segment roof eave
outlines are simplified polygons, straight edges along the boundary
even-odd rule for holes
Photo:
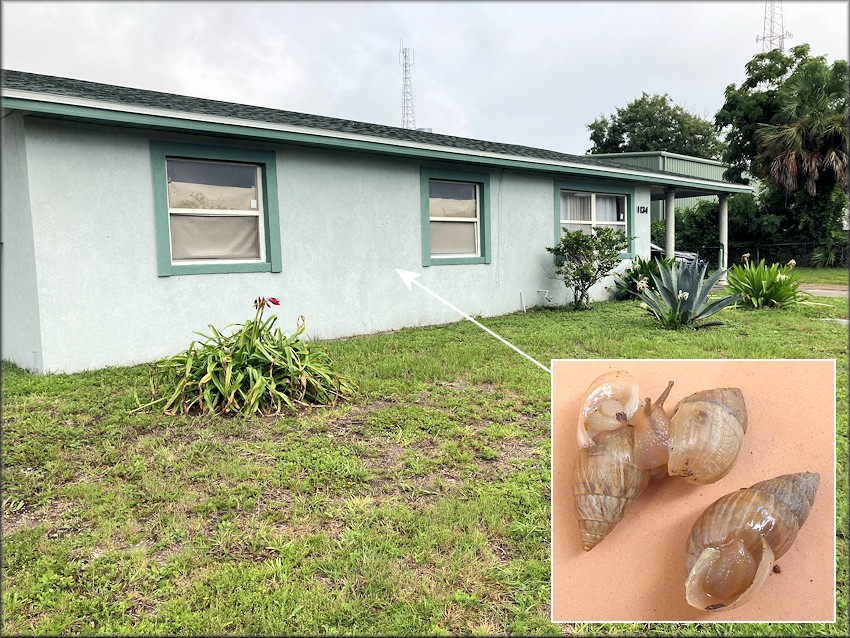
[[[658,185],[697,187],[713,192],[740,193],[754,192],[752,187],[710,180],[652,173],[624,167],[605,167],[562,161],[473,150],[298,126],[113,103],[50,94],[16,90],[3,90],[2,108],[57,115],[70,118],[87,119],[109,124],[129,125],[162,130],[212,134],[275,142],[284,142],[343,150],[368,152],[420,159],[469,162],[493,166],[554,173],[567,173],[600,178],[631,181]]]

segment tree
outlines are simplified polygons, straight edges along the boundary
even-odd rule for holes
[[[716,115],[715,122],[720,129],[727,129],[727,146],[722,159],[731,166],[724,176],[732,181],[747,182],[746,173],[761,180],[760,213],[765,223],[762,229],[785,241],[812,242],[822,246],[834,243],[842,236],[841,219],[847,204],[848,178],[847,126],[848,88],[848,64],[842,59],[829,66],[823,56],[811,57],[809,44],[795,47],[787,54],[780,50],[757,54],[746,66],[748,76],[738,89],[733,83],[726,88],[724,105]]]
[[[809,196],[816,197],[819,191],[829,193],[837,181],[846,192],[848,185],[847,125],[848,81],[847,61],[837,61],[830,68],[821,57],[803,61],[789,78],[781,85],[775,96],[780,110],[770,123],[759,124],[754,135],[757,153],[752,159],[754,175],[769,179],[791,196],[804,187]]]
[[[573,300],[572,305],[574,310],[590,309],[589,289],[612,271],[620,261],[619,256],[627,247],[629,240],[622,231],[606,227],[595,227],[592,234],[587,234],[580,230],[570,231],[566,229],[558,245],[545,249],[560,259],[556,271],[556,277],[562,279],[567,287],[573,290]]]
[[[680,106],[673,104],[669,95],[650,95],[644,92],[641,97],[618,109],[612,117],[600,116],[588,126],[593,147],[588,151],[592,154],[625,152],[664,151],[708,159],[719,159],[724,146],[711,122],[689,113]]]
[[[789,72],[809,56],[809,46],[805,44],[792,48],[789,55],[778,49],[756,54],[746,66],[747,78],[739,88],[733,82],[725,90],[725,102],[715,116],[715,126],[726,133],[725,139],[726,145],[722,154],[722,161],[730,166],[723,177],[733,182],[747,183],[744,173],[749,172],[752,158],[756,156],[755,131],[760,124],[771,122],[780,109],[776,99],[776,92]]]

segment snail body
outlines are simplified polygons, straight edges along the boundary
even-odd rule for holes
[[[680,401],[675,408],[669,424],[668,461],[668,473],[672,476],[680,476],[693,483],[706,484],[715,482],[727,474],[733,467],[740,453],[747,426],[747,413],[742,391],[738,388],[719,388],[698,392]]]
[[[686,599],[691,606],[707,610],[730,609],[740,606],[752,598],[771,573],[774,562],[788,550],[808,516],[814,502],[820,476],[809,472],[779,476],[723,496],[708,507],[693,525],[688,541],[686,561]]]
[[[651,399],[647,397],[643,407],[636,411],[628,424],[634,429],[634,461],[637,468],[653,470],[657,468],[662,468],[657,474],[662,475],[667,474],[665,466],[668,462],[668,445],[670,420],[663,406],[675,382],[670,381],[667,387],[653,405]]]
[[[573,484],[576,512],[584,550],[589,551],[608,535],[625,515],[632,503],[645,490],[650,478],[650,471],[635,467],[633,460],[634,435],[631,428],[623,427],[615,430],[603,431],[596,435],[594,446],[581,448],[574,467]]]

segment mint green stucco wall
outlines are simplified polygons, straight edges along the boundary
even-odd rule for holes
[[[491,264],[422,266],[420,161],[263,143],[241,143],[215,138],[149,132],[30,118],[26,123],[29,187],[37,259],[23,266],[36,274],[26,284],[30,300],[38,292],[43,359],[36,368],[51,371],[68,371],[149,361],[185,348],[210,323],[218,327],[248,319],[257,296],[276,296],[282,301],[276,312],[285,331],[293,330],[299,315],[305,315],[310,337],[329,338],[459,320],[458,315],[419,289],[407,290],[394,270],[398,268],[422,273],[420,282],[472,315],[492,316],[520,310],[520,292],[527,307],[544,302],[538,289],[548,289],[558,304],[569,300],[563,283],[548,278],[554,263],[544,247],[553,245],[554,178],[506,170],[438,163],[426,166],[489,173]],[[154,139],[276,151],[282,272],[157,276],[150,141]],[[637,215],[637,254],[648,255],[649,215]],[[635,206],[649,206],[648,186],[635,189]],[[8,309],[11,320],[32,312],[13,300]],[[607,295],[603,287],[596,287],[596,298]],[[25,215],[14,224],[27,226]]]
[[[0,341],[2,345],[2,358],[14,361],[23,367],[34,370],[42,370],[42,352],[38,289],[36,275],[36,249],[31,218],[28,178],[26,139],[23,119],[20,113],[13,112],[5,115],[0,123],[0,133],[2,137],[2,209],[0,227],[0,240],[2,244],[2,277],[0,284],[2,291],[0,323],[2,330]]]

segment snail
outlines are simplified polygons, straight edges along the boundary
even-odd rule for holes
[[[579,421],[578,436],[580,447],[573,474],[573,487],[577,517],[584,550],[589,552],[622,520],[632,503],[645,489],[654,469],[666,463],[668,418],[663,409],[663,403],[672,387],[672,381],[653,407],[651,400],[647,398],[643,410],[638,410],[639,403],[637,382],[630,374],[620,371],[605,373],[593,382],[586,393]],[[640,464],[634,457],[641,455]]]
[[[634,500],[644,491],[650,479],[650,470],[636,468],[632,460],[634,441],[632,428],[623,427],[618,429],[599,432],[595,437],[595,446],[580,448],[574,469],[573,484],[576,512],[584,550],[589,551],[608,535],[624,516]]]
[[[577,517],[584,550],[589,551],[601,541],[625,515],[631,504],[645,489],[651,476],[660,478],[668,474],[682,476],[691,482],[706,483],[714,482],[729,472],[740,451],[747,420],[743,395],[738,388],[722,388],[695,393],[677,404],[671,419],[663,406],[675,382],[670,382],[654,404],[647,397],[641,409],[637,380],[626,371],[612,371],[597,377],[585,393],[578,422],[577,439],[580,448],[573,473],[573,487]]]
[[[715,482],[727,474],[735,464],[743,444],[743,437],[747,427],[747,414],[743,394],[739,388],[719,388],[697,392],[680,401],[676,406],[669,425],[669,449],[668,472],[671,476],[680,476],[693,483],[706,484]]]
[[[686,561],[686,599],[691,606],[709,611],[735,608],[750,600],[771,573],[774,562],[788,550],[808,516],[814,501],[820,478],[818,474],[806,472],[779,476],[723,496],[707,508],[694,524],[688,541]]]

